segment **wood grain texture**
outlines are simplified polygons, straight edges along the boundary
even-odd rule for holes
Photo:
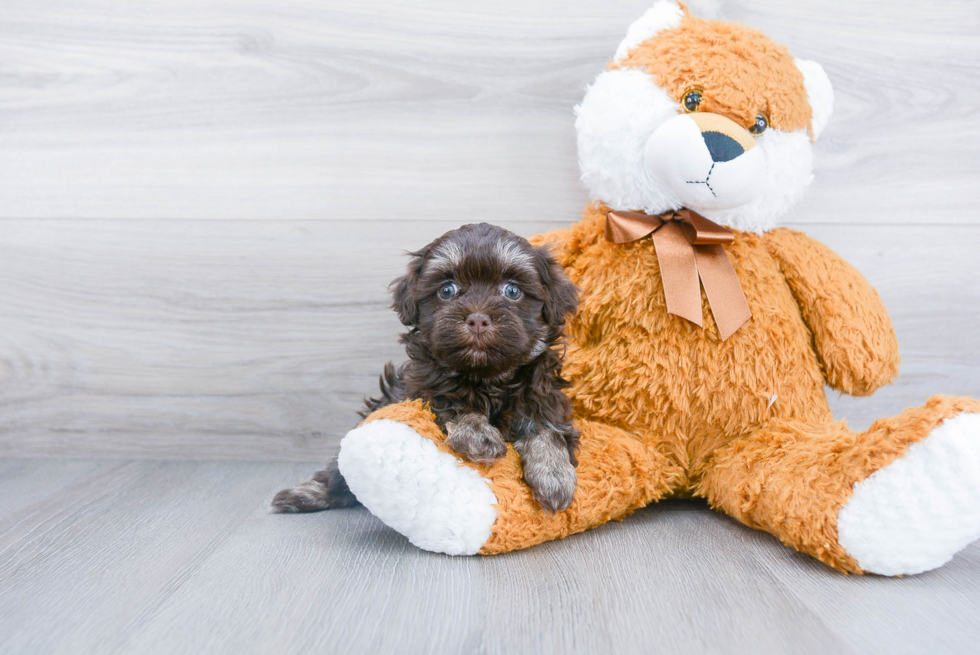
[[[4,0],[0,30],[0,218],[309,219],[453,219],[461,206],[517,221],[572,220],[586,200],[577,174],[572,111],[586,86],[604,68],[629,25],[652,0],[481,2],[473,0],[362,0],[358,2],[294,0],[153,0],[122,5],[108,0]],[[816,151],[816,181],[806,202],[787,220],[804,223],[977,224],[980,188],[974,181],[980,160],[980,10],[974,0],[951,0],[938,9],[929,3],[829,0],[806,2],[701,0],[689,3],[697,15],[748,22],[788,45],[797,56],[822,61],[836,88],[836,112]]]
[[[405,267],[404,249],[417,248],[455,224],[436,221],[351,223],[276,221],[0,221],[0,296],[5,300],[0,325],[0,453],[24,456],[54,455],[218,459],[324,460],[355,421],[362,397],[376,391],[378,374],[387,359],[404,359],[396,338],[402,328],[388,305],[387,285]],[[853,399],[832,394],[835,411],[859,428],[938,393],[980,395],[980,270],[975,264],[980,244],[980,226],[917,227],[813,226],[807,230],[855,265],[878,288],[896,324],[903,356],[900,379],[871,398]],[[501,222],[526,235],[561,225]]]
[[[627,520],[525,551],[489,558],[453,558],[420,551],[360,508],[309,515],[269,515],[265,507],[275,489],[306,474],[305,465],[264,463],[88,462],[0,462],[16,510],[0,520],[0,653],[41,653],[170,653],[377,653],[381,652],[480,653],[882,653],[915,652],[973,653],[980,633],[980,545],[972,545],[941,570],[909,578],[845,577],[693,501],[665,502],[639,511]],[[37,496],[36,481],[56,477],[69,465],[79,473],[68,485]]]
[[[52,489],[49,497],[0,519],[4,541],[0,542],[0,577],[3,581],[3,606],[0,612],[0,631],[4,636],[4,653],[114,652],[134,625],[139,625],[154,608],[185,581],[244,514],[253,512],[257,498],[271,493],[269,481],[255,475],[261,465],[247,465],[211,470],[194,463],[138,463],[116,462],[64,489]],[[31,488],[37,475],[20,477],[22,487]],[[101,623],[108,619],[114,623],[111,632]],[[55,592],[38,603],[45,589]]]

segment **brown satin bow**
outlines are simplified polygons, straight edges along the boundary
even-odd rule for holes
[[[700,286],[704,285],[705,293],[723,342],[752,316],[737,275],[722,245],[733,242],[734,233],[687,208],[657,215],[628,211],[611,211],[607,213],[605,236],[608,241],[620,244],[639,240],[651,234],[659,262],[668,312],[682,317],[703,328]]]

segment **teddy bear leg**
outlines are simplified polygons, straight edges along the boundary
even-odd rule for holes
[[[343,438],[338,456],[339,470],[357,499],[385,524],[408,538],[410,542],[422,549],[454,555],[471,555],[477,553],[490,536],[497,517],[495,496],[487,480],[481,476],[477,466],[461,465],[459,457],[449,449],[432,413],[419,401],[407,401],[376,410]]]
[[[422,549],[454,555],[495,554],[523,548],[585,530],[624,515],[667,494],[683,475],[682,469],[646,443],[622,430],[587,421],[576,423],[582,434],[578,455],[577,484],[573,503],[563,512],[552,513],[542,510],[523,480],[520,458],[510,443],[505,456],[490,465],[466,461],[448,447],[432,415],[420,402],[411,401],[379,409],[343,438],[339,459],[340,470],[358,500],[380,519]]]
[[[719,450],[698,489],[709,502],[749,526],[772,533],[783,542],[844,572],[896,575],[920,573],[940,566],[980,535],[980,402],[971,399],[935,396],[921,408],[911,408],[894,417],[878,420],[866,431],[857,435],[842,422],[814,425],[796,421],[778,421]]]
[[[497,554],[524,548],[584,531],[614,519],[622,519],[630,513],[671,493],[685,477],[683,468],[670,460],[650,443],[624,430],[593,421],[581,420],[574,422],[581,434],[578,452],[577,483],[572,504],[565,510],[555,513],[547,512],[533,499],[529,487],[523,482],[520,459],[512,448],[507,455],[483,474],[490,480],[498,501],[498,517],[490,537],[480,550],[480,554]]]

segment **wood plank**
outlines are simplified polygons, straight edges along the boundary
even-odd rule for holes
[[[635,653],[748,652],[848,653],[852,651],[818,617],[759,566],[750,530],[712,512],[700,501],[670,501],[641,510],[625,520],[526,551],[481,560],[491,612],[487,623],[509,627],[493,633],[486,648],[490,652],[631,652]]]
[[[980,545],[974,544],[940,571],[904,579],[843,576],[694,501],[669,501],[641,510],[624,521],[521,552],[489,558],[456,558],[422,552],[360,508],[307,515],[268,515],[266,505],[273,490],[305,475],[304,466],[272,463],[102,462],[103,470],[75,480],[56,501],[40,500],[1,520],[0,551],[0,651],[7,653],[298,653],[321,652],[585,653],[714,652],[873,653],[916,652],[973,653],[980,629],[974,619],[980,603]],[[50,459],[12,473],[12,494],[30,494],[35,482],[66,465]]]
[[[252,517],[173,595],[126,649],[137,653],[178,652],[182,643],[203,644],[207,652],[366,652],[546,653],[647,652],[651,643],[663,652],[760,652],[849,652],[848,647],[802,604],[751,562],[752,554],[743,550],[733,561],[698,557],[698,550],[707,546],[700,525],[719,521],[698,502],[643,513],[636,520],[519,553],[490,558],[459,559],[423,553],[385,529],[353,520],[363,509],[307,516]],[[731,525],[725,537],[737,550],[740,526]],[[242,627],[241,616],[261,617],[254,624]]]
[[[480,564],[478,560],[435,555],[417,549],[361,508],[310,515],[271,515],[257,509],[167,601],[125,643],[127,653],[180,653],[188,643],[208,653],[294,653],[473,652],[465,646],[483,631],[482,606],[478,601]]]
[[[435,221],[366,223],[247,221],[232,222],[116,221],[9,221],[0,223],[0,297],[5,300],[0,322],[0,454],[24,456],[83,455],[87,456],[324,461],[353,422],[362,397],[376,390],[377,376],[385,360],[404,358],[396,337],[402,328],[388,306],[386,286],[405,266],[404,250],[417,248],[455,224]],[[980,227],[893,227],[813,225],[808,232],[840,252],[877,286],[896,323],[904,359],[901,378],[871,399],[832,398],[835,411],[859,428],[939,393],[980,395],[980,273],[975,264],[980,244]],[[523,233],[558,227],[559,223],[502,223]]]
[[[460,209],[517,221],[571,220],[586,201],[578,179],[572,111],[586,85],[604,68],[628,26],[653,0],[508,2],[449,0],[327,2],[249,0],[151,1],[121,7],[107,0],[6,0],[0,26],[0,218],[237,219],[455,219]],[[836,87],[836,114],[816,150],[817,182],[790,221],[809,223],[979,223],[980,187],[973,182],[980,159],[980,129],[972,109],[980,103],[980,15],[973,0],[951,0],[938,11],[929,4],[827,0],[793,3],[765,0],[753,2],[691,2],[694,13],[753,24],[790,46],[796,56],[822,61]]]
[[[980,542],[969,546],[941,568],[918,575],[899,578],[872,576],[840,576],[809,557],[797,553],[791,566],[786,565],[784,549],[773,538],[773,550],[760,554],[761,565],[765,568],[842,640],[851,645],[855,652],[888,655],[898,652],[911,653],[969,652],[975,650],[980,631],[977,617],[980,612]]]
[[[4,459],[0,462],[0,516],[8,516],[30,505],[40,504],[47,499],[64,493],[64,489],[74,484],[80,479],[91,476],[101,470],[110,470],[119,466],[119,462],[109,462],[89,460],[54,460]],[[0,531],[0,539],[4,538]]]
[[[282,479],[301,476],[297,465],[240,464],[217,468],[195,463],[119,462],[77,480],[58,494],[0,518],[0,650],[7,653],[56,653],[115,652],[127,635],[173,593],[242,519],[257,509],[264,512],[269,498]],[[40,479],[35,473],[17,477],[27,491]]]

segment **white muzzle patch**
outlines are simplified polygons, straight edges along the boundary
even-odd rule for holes
[[[724,131],[699,126],[694,113],[675,116],[661,124],[648,139],[644,152],[644,162],[656,183],[667,188],[683,205],[696,211],[731,209],[745,205],[760,196],[764,190],[766,177],[766,163],[761,149],[757,148],[748,133],[741,143],[728,134],[744,129],[728,119],[715,115],[716,123],[731,123]]]

